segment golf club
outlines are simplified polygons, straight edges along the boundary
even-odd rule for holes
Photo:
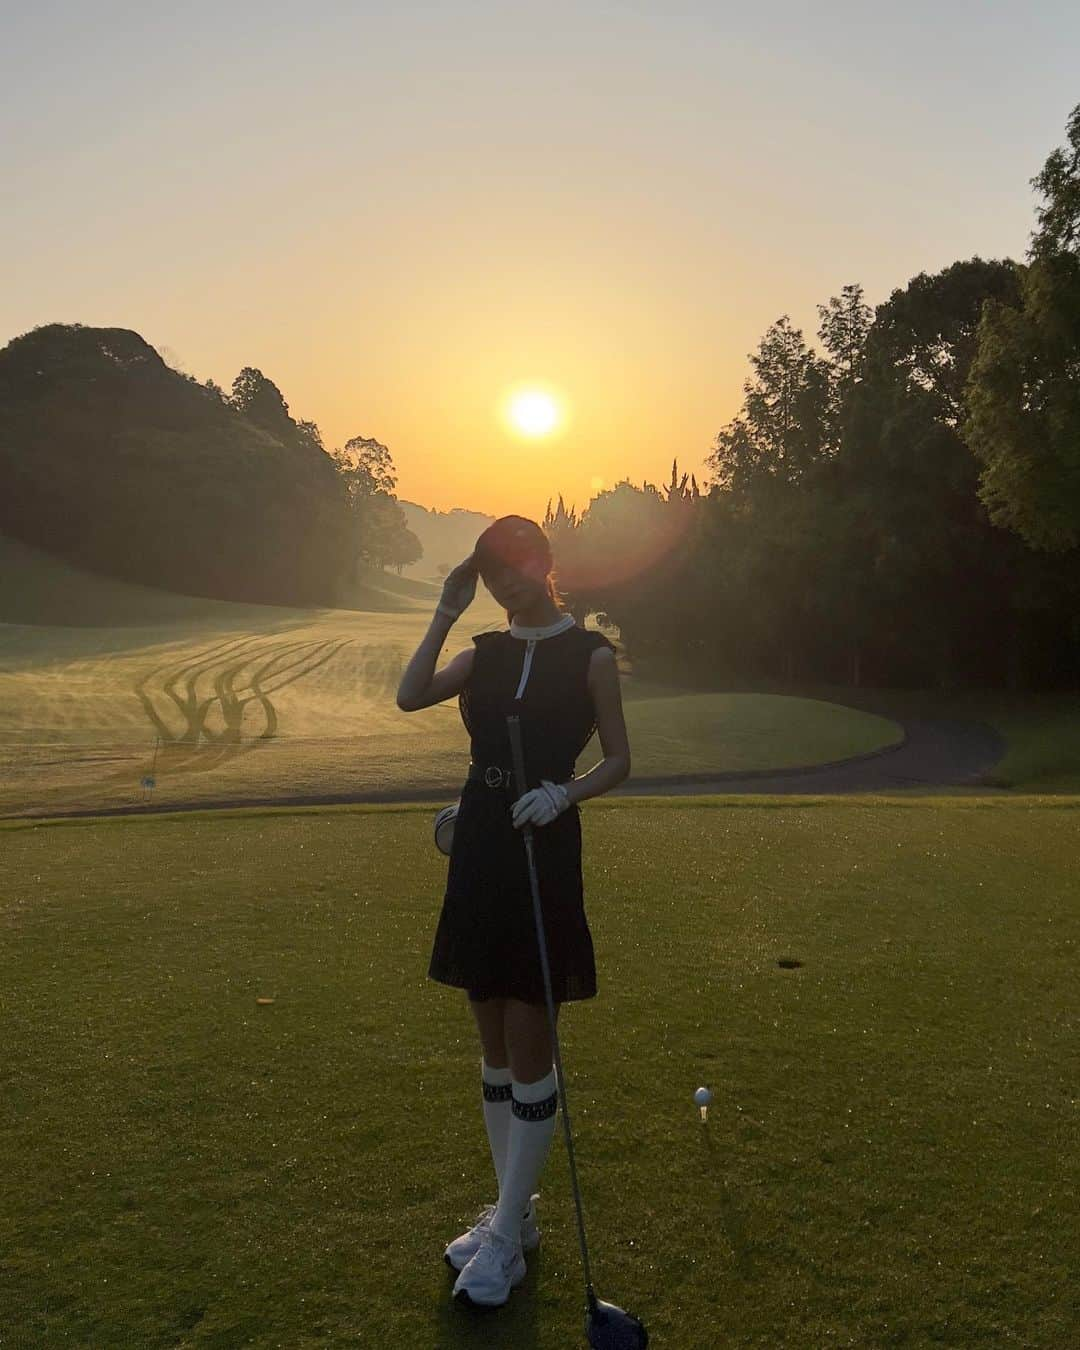
[[[588,1344],[595,1350],[644,1350],[648,1343],[648,1331],[639,1319],[615,1305],[596,1298],[592,1284],[561,1058],[556,1023],[538,880],[533,849],[533,826],[527,822],[522,828],[525,844],[536,928],[542,967],[549,1020],[576,1213],[578,1233],[586,1286],[587,1305],[585,1328]],[[515,780],[518,798],[527,791],[522,737],[518,714],[507,714],[507,721],[511,745]]]

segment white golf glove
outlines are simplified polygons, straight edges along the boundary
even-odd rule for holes
[[[534,825],[543,825],[551,822],[571,805],[565,786],[548,780],[541,780],[541,786],[524,793],[512,806],[512,821],[515,828],[520,828],[527,823]]]

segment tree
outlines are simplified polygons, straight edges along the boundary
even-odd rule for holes
[[[322,452],[305,454],[285,433],[280,439],[221,398],[221,393],[171,369],[139,335],[129,330],[48,324],[12,341],[0,354],[0,528],[92,570],[184,593],[276,604],[333,604],[345,562],[346,503],[332,461]],[[249,369],[237,391],[257,409],[273,407],[270,382]]]
[[[359,436],[350,439],[335,456],[344,471],[352,474],[354,482],[358,489],[367,494],[377,492],[392,493],[397,481],[393,468],[392,456],[388,448],[376,439]]]
[[[1015,531],[1030,547],[1059,555],[1080,546],[1080,104],[1067,122],[1068,147],[1054,150],[1032,184],[1043,197],[1026,267],[1018,269],[1020,294],[1015,302],[987,303],[978,332],[978,349],[966,393],[966,438],[982,469],[978,492],[993,521]]]
[[[977,256],[955,263],[934,274],[920,273],[902,289],[895,290],[884,305],[878,307],[867,347],[867,361],[875,365],[879,379],[883,370],[891,370],[901,380],[899,387],[917,398],[920,390],[926,397],[925,408],[938,422],[959,429],[964,417],[964,388],[978,344],[978,329],[983,306],[988,299],[1012,303],[1018,294],[1015,264],[1009,260],[985,260]]]
[[[951,265],[933,275],[921,273],[878,308],[867,341],[860,382],[851,393],[839,463],[841,497],[862,503],[863,518],[873,523],[863,562],[872,581],[873,645],[878,666],[891,669],[900,683],[932,681],[946,687],[959,681],[965,671],[986,667],[1010,610],[1013,579],[1001,572],[1002,535],[994,529],[977,495],[978,468],[961,434],[964,389],[975,350],[979,319],[985,300],[1016,297],[1016,269],[1010,261],[986,261],[978,257]]]
[[[326,454],[319,428],[313,421],[301,420],[294,423],[293,441],[300,447],[317,452],[322,455]]]
[[[717,435],[709,462],[719,485],[737,492],[750,491],[766,477],[797,483],[822,453],[828,409],[829,379],[827,364],[806,347],[801,330],[794,329],[785,314],[768,329],[756,352],[749,357],[755,374],[745,382],[742,412]]]
[[[689,565],[694,552],[695,521],[702,516],[696,482],[687,489],[687,474],[680,477],[673,461],[671,482],[664,489],[647,482],[639,488],[625,479],[594,497],[580,519],[565,509],[562,498],[554,515],[549,504],[543,527],[552,540],[558,588],[566,593],[566,606],[580,622],[591,611],[603,613],[605,623],[618,625],[624,644],[635,653],[635,670],[647,669],[659,676],[667,671],[685,675],[700,666],[707,628],[704,595],[711,581]]]
[[[1055,258],[1063,254],[1080,255],[1080,103],[1071,112],[1066,128],[1068,147],[1058,147],[1050,154],[1041,172],[1032,180],[1032,184],[1044,199],[1037,211],[1038,229],[1033,236],[1030,254],[1033,259]]]
[[[393,567],[398,571],[423,558],[423,546],[415,533],[408,528],[405,514],[392,493],[397,480],[389,448],[373,438],[356,436],[332,454],[345,492],[351,521],[352,545],[355,564],[380,568]]]
[[[843,416],[854,387],[862,376],[867,338],[873,319],[873,310],[865,303],[863,288],[858,283],[843,286],[840,297],[831,297],[826,305],[818,305],[819,324],[818,335],[828,355],[828,391],[826,423],[826,440],[830,455],[835,454],[843,433]]]
[[[254,425],[263,429],[283,443],[291,440],[296,426],[290,415],[288,406],[276,385],[256,368],[244,367],[233,381],[230,403],[232,407]]]
[[[856,283],[843,286],[840,297],[831,297],[827,304],[817,306],[820,323],[818,333],[824,347],[831,357],[836,380],[842,384],[851,382],[857,377],[861,366],[867,337],[873,318],[873,310],[865,302],[862,285]]]

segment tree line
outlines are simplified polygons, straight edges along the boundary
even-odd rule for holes
[[[360,565],[401,567],[420,558],[422,549],[393,496],[395,480],[389,449],[372,437],[356,437],[328,453],[315,422],[294,419],[278,387],[260,371],[248,366],[237,375],[229,395],[211,379],[203,384],[169,367],[143,337],[127,329],[49,323],[15,339],[0,352],[0,529],[90,570],[173,591],[242,601],[291,605],[335,605]]]
[[[595,611],[617,625],[639,671],[689,682],[760,678],[860,685],[1074,687],[1080,682],[1080,105],[1067,122],[1067,144],[1053,151],[1032,183],[1040,200],[1026,261],[968,259],[914,278],[872,310],[857,283],[818,306],[817,347],[781,315],[752,354],[740,411],[715,437],[703,487],[673,466],[667,485],[621,483],[593,498],[581,517],[560,499],[545,515],[564,603],[581,618]],[[333,605],[360,565],[402,568],[423,552],[395,498],[391,452],[374,438],[356,437],[329,453],[314,422],[294,419],[277,386],[254,367],[241,370],[229,392],[171,369],[131,330],[51,324],[14,339],[0,354],[0,529],[94,570],[183,592],[278,604]]]
[[[625,481],[593,500],[580,520],[560,502],[544,523],[559,544],[560,581],[575,612],[601,611],[619,627],[638,668],[680,679],[748,678],[935,687],[1075,688],[1080,682],[1080,106],[1067,121],[1068,145],[1054,151],[1033,183],[1041,200],[1026,263],[973,258],[913,279],[872,310],[854,283],[818,307],[817,350],[785,315],[770,326],[753,355],[740,413],[717,434],[708,462],[712,478],[705,493],[674,468],[668,485],[637,488]]]

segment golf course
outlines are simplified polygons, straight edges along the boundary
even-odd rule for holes
[[[352,1345],[564,1347],[580,1329],[583,1300],[566,1156],[558,1135],[539,1192],[540,1245],[521,1290],[495,1318],[462,1321],[441,1250],[495,1194],[480,1109],[479,1048],[463,995],[424,977],[447,868],[431,839],[431,815],[449,796],[389,804],[364,793],[460,783],[468,747],[454,701],[407,715],[393,701],[402,666],[424,632],[438,588],[383,575],[341,610],[296,611],[182,597],[92,576],[6,539],[1,636],[0,961],[5,1031],[0,1343],[16,1346],[289,1347]],[[1008,749],[986,784],[881,795],[610,795],[582,803],[585,897],[597,954],[599,998],[565,1007],[560,1031],[597,1291],[644,1317],[654,1346],[1070,1346],[1080,1322],[1072,1265],[1080,1240],[1076,963],[1080,947],[1075,864],[1080,836],[1080,752],[1067,699],[988,696],[965,703],[1001,733]],[[642,684],[623,672],[635,776],[807,767],[897,747],[905,716],[962,712],[961,701],[910,692],[694,692]],[[199,801],[327,790],[356,793],[353,804],[198,810]],[[443,658],[505,617],[481,596],[450,636]],[[169,814],[138,814],[157,739],[154,795]],[[714,1094],[704,1123],[692,1095],[703,1084]],[[95,820],[94,809],[127,804],[132,815]],[[594,739],[577,771],[601,758]]]
[[[304,611],[182,597],[96,577],[0,535],[0,620],[6,620],[0,684],[0,816],[156,803],[168,805],[326,795],[459,790],[468,764],[468,741],[454,699],[413,714],[398,709],[394,695],[405,664],[426,630],[439,595],[437,586],[380,573],[355,589],[352,609]],[[824,700],[742,693],[691,692],[626,676],[625,700],[637,775],[649,777],[713,770],[783,769],[864,754],[899,743],[901,730],[891,719]],[[503,612],[483,592],[448,637],[444,659],[471,643],[471,634],[506,626]],[[578,761],[580,775],[601,757],[595,740]]]
[[[0,1350],[1080,1350],[1080,5],[563,4],[79,5],[12,6],[0,52],[5,111],[0,307]]]

